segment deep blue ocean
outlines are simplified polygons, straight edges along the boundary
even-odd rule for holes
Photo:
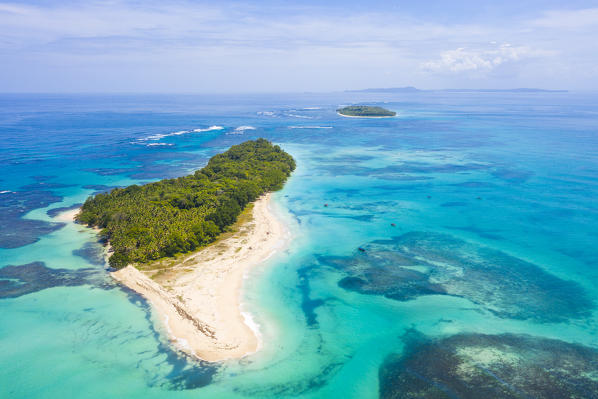
[[[421,92],[400,94],[360,93],[257,95],[0,95],[0,398],[269,398],[289,397],[330,398],[598,398],[598,93],[469,93]],[[112,282],[106,271],[95,233],[77,224],[57,222],[57,213],[82,203],[88,196],[117,187],[184,175],[202,167],[211,156],[241,142],[260,137],[269,139],[294,156],[299,166],[284,188],[274,195],[275,205],[293,233],[292,246],[252,272],[244,286],[244,304],[261,327],[263,350],[239,361],[210,364],[187,359],[172,348],[144,299]],[[396,111],[398,117],[383,119],[344,118],[335,113],[339,105],[370,103]]]

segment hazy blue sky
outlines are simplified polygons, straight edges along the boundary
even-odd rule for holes
[[[4,2],[0,0],[0,92],[222,92],[323,91],[412,85],[422,88],[498,88],[531,87],[598,90],[598,1],[475,0],[429,1],[270,1],[240,2],[218,1],[32,1]]]

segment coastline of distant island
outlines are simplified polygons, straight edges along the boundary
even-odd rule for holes
[[[565,93],[569,90],[551,89],[527,88],[497,89],[428,89],[430,90],[419,89],[412,86],[405,86],[407,87],[387,88],[371,88],[352,90],[347,90],[344,92],[353,93],[406,93],[429,92],[445,92],[456,93],[460,92],[467,93],[535,93],[541,93],[545,92],[550,93]]]
[[[384,108],[377,106],[355,105],[351,106],[347,106],[337,109],[337,114],[344,117],[361,118],[387,118],[396,116],[396,112],[388,110]]]

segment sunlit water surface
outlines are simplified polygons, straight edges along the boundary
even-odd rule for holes
[[[433,388],[440,397],[466,397],[484,378],[498,397],[543,397],[554,390],[554,380],[586,397],[596,397],[598,332],[598,95],[574,93],[449,93],[377,94],[342,93],[271,96],[88,96],[0,95],[0,398],[118,397],[141,398],[215,397],[392,397]],[[275,211],[288,223],[294,238],[291,246],[252,271],[245,284],[243,306],[260,325],[263,350],[239,361],[211,364],[193,361],[173,351],[144,299],[112,282],[106,273],[93,232],[75,224],[57,224],[52,218],[60,209],[82,203],[87,196],[119,186],[184,175],[203,166],[210,157],[236,143],[264,136],[295,156],[298,167],[282,191],[275,193]],[[394,119],[359,119],[339,117],[336,107],[357,102],[380,105],[399,112]],[[571,357],[563,369],[547,371],[547,363],[566,354]],[[544,382],[536,389],[516,380],[518,375]],[[444,383],[461,378],[464,388]]]

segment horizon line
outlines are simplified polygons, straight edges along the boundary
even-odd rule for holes
[[[323,91],[266,91],[218,92],[208,91],[202,92],[198,91],[188,92],[148,91],[67,91],[60,92],[48,91],[39,92],[31,91],[0,91],[0,95],[249,95],[290,94],[332,94],[355,93],[404,94],[411,94],[419,92],[456,92],[463,91],[492,92],[510,92],[522,94],[535,93],[552,93],[579,92],[583,93],[592,92],[598,92],[598,89],[560,89],[526,88],[522,87],[518,88],[499,89],[495,88],[452,88],[430,89],[418,89],[414,87],[390,87],[388,88],[376,88],[354,89]],[[410,90],[398,91],[403,89],[412,89]],[[395,93],[391,90],[397,90]]]

